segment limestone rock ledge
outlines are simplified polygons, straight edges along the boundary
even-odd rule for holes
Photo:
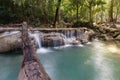
[[[32,32],[33,34],[37,33],[38,34],[38,38],[41,38],[39,39],[41,44],[39,44],[43,47],[51,47],[62,46],[66,44],[74,44],[72,45],[84,44],[88,42],[94,38],[95,34],[93,30],[85,28],[81,29],[73,29],[71,30],[67,29],[69,30],[54,31],[55,30],[51,31],[50,31],[46,33],[46,32],[39,31],[35,32],[37,31]],[[12,32],[8,32],[2,33],[0,35],[0,53],[5,52],[13,51],[19,49],[21,49],[22,44],[21,40],[22,42],[21,37],[21,32],[19,31],[10,31]],[[37,41],[36,43],[35,40],[36,42],[35,37],[34,39],[32,35],[31,39],[32,37],[34,41],[32,42],[35,42],[35,45],[38,45]],[[72,39],[73,38],[75,39]]]
[[[4,36],[0,36],[0,52],[6,52],[16,50],[16,49],[20,49],[22,45],[21,43],[21,39],[20,36],[21,38],[21,33],[19,31],[18,33],[5,35]]]

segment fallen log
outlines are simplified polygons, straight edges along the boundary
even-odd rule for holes
[[[31,40],[28,34],[27,24],[25,21],[22,26],[23,26],[22,29],[22,46],[24,59],[22,63],[22,68],[21,66],[20,72],[18,78],[18,80],[51,80],[47,73],[45,71],[37,56],[35,48],[32,42],[31,41]]]
[[[31,26],[30,30],[33,31],[56,31],[69,30],[79,30],[88,29],[84,27],[82,28],[32,28]],[[1,33],[7,31],[21,31],[22,29],[18,27],[7,27],[9,28],[0,27],[0,31]]]

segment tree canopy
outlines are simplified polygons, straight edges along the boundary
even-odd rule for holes
[[[91,22],[97,22],[97,23],[101,22],[101,23],[106,21],[111,22],[117,22],[118,18],[119,20],[120,11],[119,6],[120,8],[120,0],[0,0],[0,22],[1,24],[12,23],[18,23],[22,21],[26,21],[32,24],[38,25],[46,23],[53,24],[56,22],[60,23],[61,21],[68,22],[76,22],[80,21]],[[58,12],[57,10],[58,8]],[[58,18],[55,18],[56,17]]]

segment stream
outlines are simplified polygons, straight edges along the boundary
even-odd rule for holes
[[[120,80],[120,75],[119,77],[120,71],[120,52],[119,48],[114,45],[107,45],[101,42],[97,41],[93,42],[93,43],[81,46],[72,46],[70,45],[61,47],[49,48],[41,48],[37,50],[38,56],[46,71],[48,73],[52,80]],[[14,52],[6,54],[0,54],[0,80],[17,80],[18,75],[21,65],[23,57],[22,56],[19,51],[15,51],[17,52]]]

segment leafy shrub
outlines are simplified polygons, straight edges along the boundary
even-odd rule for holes
[[[72,26],[73,28],[84,27],[88,27],[89,28],[93,26],[92,22],[90,22],[78,21],[79,22],[75,22]]]

